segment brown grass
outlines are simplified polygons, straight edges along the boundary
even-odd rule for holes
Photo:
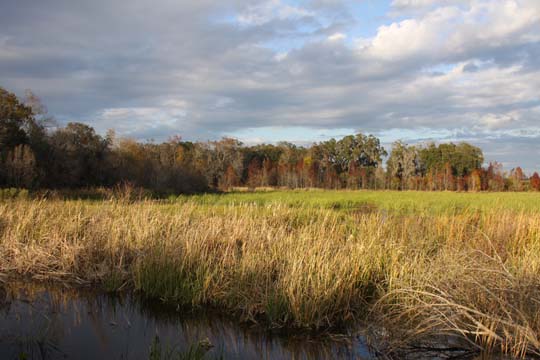
[[[279,327],[286,326],[316,329],[355,324],[368,318],[385,328],[384,337],[397,346],[443,336],[457,336],[474,347],[520,356],[540,353],[540,218],[537,214],[502,210],[431,215],[423,212],[406,215],[396,213],[362,212],[347,213],[329,209],[300,209],[274,204],[261,206],[249,205],[206,206],[190,202],[175,204],[143,201],[130,204],[122,201],[40,201],[16,200],[0,203],[0,274],[79,283],[97,283],[108,289],[133,288],[151,297],[193,307],[212,306],[236,314],[244,320],[260,322]]]

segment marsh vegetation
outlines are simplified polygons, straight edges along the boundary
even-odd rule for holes
[[[462,347],[521,357],[540,354],[540,260],[540,195],[523,193],[523,198],[494,193],[486,194],[298,191],[216,195],[135,201],[124,199],[105,201],[43,200],[5,200],[0,203],[0,273],[5,276],[77,285],[95,284],[108,291],[131,290],[151,299],[188,309],[215,309],[233,316],[243,323],[256,323],[267,328],[339,333],[347,329],[369,326],[371,336],[388,354],[415,344],[455,339]]]

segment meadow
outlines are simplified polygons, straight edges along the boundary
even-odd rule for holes
[[[0,279],[20,278],[69,284],[100,286],[108,291],[128,290],[140,292],[144,296],[191,309],[218,309],[246,322],[257,323],[269,328],[298,329],[339,333],[342,329],[373,324],[378,341],[394,348],[433,339],[453,337],[470,347],[521,357],[540,354],[540,193],[479,193],[303,190],[290,191],[243,192],[172,197],[166,200],[132,200],[125,198],[102,200],[7,199],[0,202]]]

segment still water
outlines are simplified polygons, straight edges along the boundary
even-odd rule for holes
[[[155,303],[147,303],[132,295],[113,296],[89,290],[80,290],[15,283],[8,286],[0,284],[0,359],[172,359],[185,358],[191,352],[205,353],[204,359],[374,359],[373,355],[360,337],[345,337],[338,339],[323,337],[273,335],[256,327],[246,327],[223,317],[187,313]]]

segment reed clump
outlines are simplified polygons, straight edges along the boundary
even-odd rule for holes
[[[318,329],[354,324],[367,319],[378,321],[385,329],[384,334],[396,345],[420,341],[438,336],[456,336],[475,347],[521,356],[540,352],[540,217],[534,212],[499,209],[432,214],[428,212],[342,211],[330,208],[292,207],[277,203],[206,205],[199,202],[109,201],[14,200],[0,203],[0,273],[4,275],[83,283],[96,283],[112,290],[120,287],[136,289],[148,296],[181,305],[195,307],[211,306],[236,314],[246,321],[264,322],[270,326]]]

